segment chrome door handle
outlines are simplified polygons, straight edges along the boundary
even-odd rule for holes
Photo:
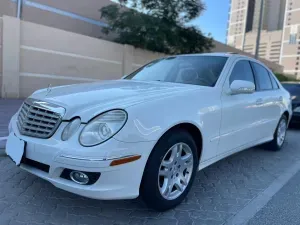
[[[264,99],[261,98],[257,99],[256,104],[257,105],[262,105],[263,104],[263,100]]]

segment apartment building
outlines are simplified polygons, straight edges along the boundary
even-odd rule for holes
[[[280,62],[284,67],[284,72],[300,79],[300,22],[300,0],[287,0],[286,7],[285,17],[283,30],[282,47],[281,53]]]
[[[283,26],[285,10],[286,0],[264,0],[263,11],[262,26],[262,30],[271,31],[278,30],[282,30]],[[254,31],[258,30],[259,23],[259,19],[261,6],[261,1],[263,0],[256,0],[254,4],[255,4],[254,9],[254,13],[253,18],[248,18],[253,20],[253,25],[252,30]]]
[[[268,31],[263,31],[261,32],[261,36],[259,48],[259,57],[262,58],[266,59],[272,62],[277,63],[279,64],[280,60],[281,47],[282,41],[282,30]],[[257,31],[252,31],[247,33],[246,33],[245,37],[244,50],[246,52],[253,55],[255,54],[256,45]]]
[[[284,66],[284,72],[291,75],[294,78],[300,79],[300,0],[264,0],[262,23],[262,30],[259,48],[259,57],[263,58],[276,63],[279,63]],[[259,23],[259,18],[261,3],[262,0],[231,0],[228,25],[227,38],[227,44],[251,54],[255,54],[257,34]]]

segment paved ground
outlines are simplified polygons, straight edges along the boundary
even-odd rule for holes
[[[1,139],[1,137],[4,137],[8,135],[8,125],[11,117],[19,108],[22,103],[23,100],[15,99],[8,99],[10,100],[0,98],[0,150],[1,149],[5,146],[5,142]]]
[[[300,172],[298,172],[277,194],[273,196],[272,200],[260,211],[256,214],[254,218],[249,221],[248,225],[255,225],[259,224],[264,225],[285,225],[300,224]]]
[[[14,99],[1,99],[0,97],[0,137],[7,136],[8,134],[7,129],[11,116],[18,110],[21,105],[23,101],[24,100]]]
[[[153,225],[159,224],[166,225],[170,224],[183,225],[203,225],[207,224],[212,225],[224,224],[233,218],[254,200],[292,165],[299,163],[300,157],[299,149],[300,145],[299,140],[300,130],[290,130],[284,149],[280,152],[265,151],[258,148],[245,151],[232,156],[217,163],[199,172],[190,193],[184,203],[176,208],[165,213],[154,212],[146,208],[140,200],[122,201],[101,201],[84,198],[65,192],[56,188],[49,183],[42,180],[19,169],[7,157],[0,157],[0,225],[13,225],[72,224],[70,225],[85,224],[90,225],[95,224],[99,225],[103,224],[118,225],[124,224]],[[288,207],[296,206],[296,198],[299,194],[296,189],[289,189],[280,193],[264,208],[251,220],[248,224],[264,224],[260,221],[266,221],[275,214],[271,214],[272,205],[283,204],[285,198],[294,199]],[[280,209],[276,213],[280,218]],[[295,222],[298,218],[295,211]],[[300,223],[287,223],[291,225]],[[293,182],[289,187],[294,186]]]

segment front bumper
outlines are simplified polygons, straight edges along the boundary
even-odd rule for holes
[[[83,128],[83,124],[78,131],[66,142],[61,141],[60,135],[67,123],[62,123],[54,135],[49,139],[41,139],[24,136],[19,133],[16,123],[16,118],[12,118],[11,131],[20,139],[26,141],[26,146],[24,156],[26,158],[49,166],[49,172],[46,172],[30,165],[21,162],[20,167],[25,170],[50,182],[57,187],[70,192],[83,196],[95,199],[103,199],[107,200],[118,199],[130,199],[138,197],[140,185],[147,160],[156,142],[146,142],[130,143],[122,142],[112,139],[98,146],[88,148],[80,145],[78,141],[78,135]],[[100,177],[93,185],[81,185],[69,180],[60,177],[64,169],[88,172],[94,172],[101,173]],[[122,158],[133,155],[139,155],[142,157],[136,161],[112,167],[110,164],[114,159]]]

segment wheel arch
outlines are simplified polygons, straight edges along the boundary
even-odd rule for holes
[[[145,166],[144,169],[141,182],[140,184],[140,188],[142,187],[145,171],[146,168],[150,157],[153,152],[153,150],[157,145],[162,138],[170,132],[172,132],[176,130],[184,130],[190,134],[193,138],[196,144],[197,148],[197,152],[199,163],[200,161],[203,148],[203,138],[202,133],[199,128],[195,125],[191,123],[187,122],[183,122],[173,126],[168,129],[159,137],[157,141],[153,147],[151,152],[148,158]]]
[[[197,148],[198,159],[200,160],[203,147],[203,137],[201,132],[199,128],[195,125],[191,123],[181,123],[172,127],[165,132],[159,139],[160,139],[165,135],[168,133],[173,131],[179,129],[183,130],[189,133],[193,138],[196,144]]]
[[[286,116],[288,121],[289,121],[290,117],[290,115],[288,111],[286,111],[282,114]]]
[[[163,132],[157,140],[157,141],[153,147],[152,150],[154,149],[162,138],[169,133],[174,131],[178,129],[183,130],[189,133],[193,138],[196,144],[197,148],[197,153],[199,161],[200,161],[201,156],[203,148],[203,137],[202,133],[198,127],[194,124],[189,122],[184,122],[174,125]],[[153,151],[151,151],[151,152],[148,158],[149,159]]]

